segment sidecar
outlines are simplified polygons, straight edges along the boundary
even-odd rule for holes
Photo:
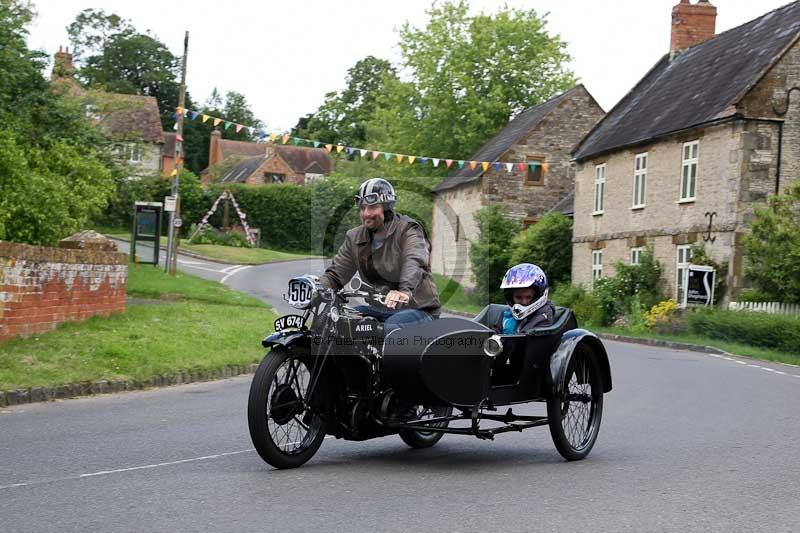
[[[568,460],[582,459],[589,453],[597,437],[602,415],[603,395],[613,389],[607,352],[598,337],[585,329],[579,329],[572,310],[557,307],[553,325],[516,335],[499,335],[491,329],[506,307],[502,305],[489,305],[473,319],[459,318],[443,318],[430,322],[393,331],[384,338],[382,376],[405,402],[433,407],[455,407],[461,414],[406,422],[402,428],[445,433],[472,434],[480,438],[492,439],[495,434],[548,424],[557,449]],[[501,415],[498,407],[541,401],[547,405],[547,416],[516,415],[510,407]],[[458,420],[470,421],[469,427],[455,427]],[[494,421],[493,427],[486,427],[481,421]]]

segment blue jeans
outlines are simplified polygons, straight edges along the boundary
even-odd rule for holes
[[[424,311],[416,309],[405,309],[394,311],[383,311],[367,305],[354,306],[355,310],[368,316],[371,316],[384,322],[384,337],[392,331],[415,324],[429,322],[433,320],[432,316],[428,313]]]

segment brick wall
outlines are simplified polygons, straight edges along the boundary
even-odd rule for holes
[[[52,330],[60,323],[69,320],[81,320],[97,315],[103,316],[125,311],[127,271],[127,255],[110,250],[108,245],[98,239],[94,243],[83,240],[64,240],[59,248],[36,246],[0,241],[0,340]]]

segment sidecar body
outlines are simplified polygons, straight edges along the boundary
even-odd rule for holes
[[[608,393],[612,387],[610,367],[606,350],[598,337],[589,331],[577,328],[577,321],[569,308],[557,308],[553,325],[516,335],[498,335],[491,328],[505,309],[504,305],[489,305],[473,319],[459,318],[445,318],[393,331],[384,338],[383,359],[383,377],[405,401],[427,405],[439,405],[476,409],[536,401],[546,401],[560,394],[569,362],[577,353],[594,361],[602,379],[602,393]]]

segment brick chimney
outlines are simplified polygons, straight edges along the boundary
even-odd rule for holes
[[[672,10],[672,21],[670,51],[671,57],[690,47],[709,39],[715,36],[715,28],[717,9],[707,0],[699,0],[693,4],[688,0],[681,0],[679,4],[675,5]]]
[[[73,66],[73,57],[67,46],[64,51],[60,45],[58,52],[54,54],[54,63],[51,76],[52,80],[63,78],[72,78],[74,69]]]
[[[210,140],[209,159],[208,165],[210,167],[223,161],[223,157],[222,151],[220,145],[221,135],[221,131],[218,129],[214,129],[211,134]]]

